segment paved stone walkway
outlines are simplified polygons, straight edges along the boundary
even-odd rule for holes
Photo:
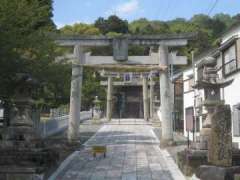
[[[121,119],[121,121],[115,120],[105,125],[85,144],[86,148],[80,151],[77,151],[70,156],[52,176],[49,180],[181,180],[185,179],[184,177],[166,150],[159,149],[159,141],[153,132],[153,129],[151,125],[140,119],[137,120],[133,119]],[[99,155],[95,158],[92,157],[91,150],[92,145],[107,145],[107,155],[105,159],[102,155]]]

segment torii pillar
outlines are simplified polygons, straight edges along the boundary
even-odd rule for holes
[[[80,123],[81,100],[81,91],[82,81],[83,67],[81,66],[79,66],[85,62],[85,55],[83,49],[84,48],[79,45],[75,45],[74,48],[74,54],[75,58],[72,61],[72,71],[71,86],[70,105],[70,109],[68,125],[68,138],[69,142],[73,142],[78,140],[79,127]]]
[[[161,144],[162,146],[169,145],[173,140],[173,136],[172,119],[171,114],[172,112],[170,87],[170,79],[169,74],[167,69],[166,71],[160,72],[160,85],[161,109],[161,113],[162,129]],[[166,46],[159,46],[159,52],[158,50],[159,56],[159,65],[160,65],[168,67],[169,63],[168,58],[169,53],[168,52],[168,47]]]
[[[108,76],[108,82],[107,97],[107,108],[106,117],[108,121],[111,121],[112,115],[112,97],[113,85],[113,81],[111,76]]]
[[[143,75],[142,80],[143,78],[143,87],[142,85],[143,92],[143,97],[144,113],[144,120],[148,121],[149,119],[149,105],[148,90],[148,79],[147,77]]]
[[[153,118],[154,108],[154,83],[152,75],[150,78],[150,87],[149,92],[150,106],[150,118]]]

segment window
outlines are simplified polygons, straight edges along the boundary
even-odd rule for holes
[[[226,75],[230,74],[235,71],[237,70],[237,63],[236,52],[236,48],[235,44],[231,46],[223,52],[223,67],[224,75]]]
[[[232,123],[233,125],[232,124],[233,130],[233,136],[240,136],[240,114],[239,105],[235,105],[236,106],[233,106],[232,119]]]

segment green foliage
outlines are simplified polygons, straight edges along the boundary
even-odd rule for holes
[[[101,104],[103,108],[103,106],[106,98],[105,93],[105,88],[100,85],[100,81],[101,79],[97,72],[95,73],[92,69],[86,68],[84,68],[83,75],[83,81],[81,106],[82,110],[88,110],[93,106],[93,102],[95,98],[95,96],[98,96],[101,101]],[[92,25],[84,24],[83,23],[73,24],[72,26],[68,25],[60,29],[60,33],[68,35],[99,35],[100,33],[99,29],[98,29]],[[95,53],[98,55],[102,53],[103,52],[113,52],[109,48],[111,47],[99,47],[95,48],[90,48],[85,51],[91,51],[93,55]],[[61,52],[65,52],[67,51],[61,48],[59,51]],[[72,74],[67,72],[62,72],[67,75]],[[70,81],[68,83],[70,86]],[[96,74],[95,78],[94,74]],[[56,80],[56,84],[58,83]],[[66,93],[68,92],[63,92]]]
[[[221,13],[215,15],[214,14],[213,19],[216,20],[220,21],[225,24],[227,28],[228,28],[233,25],[233,21],[231,16],[227,14]]]
[[[240,24],[240,13],[232,17],[233,25],[235,25]]]
[[[82,110],[87,110],[92,107],[94,102],[95,96],[98,96],[100,101],[101,101],[101,108],[103,108],[106,100],[106,96],[105,89],[104,87],[100,85],[100,77],[98,73],[93,70],[88,68],[84,68],[83,78],[82,99]]]
[[[197,55],[205,51],[214,47],[218,46],[219,42],[219,38],[223,32],[224,32],[233,25],[240,23],[240,14],[232,17],[226,14],[217,14],[212,17],[202,14],[198,14],[193,16],[189,21],[183,18],[177,18],[173,20],[165,22],[157,21],[150,21],[145,18],[142,18],[134,21],[129,24],[129,29],[131,34],[162,34],[183,33],[187,33],[192,32],[197,33],[195,40],[190,42],[188,46],[180,49],[180,53],[189,57],[191,56],[190,51],[194,50]],[[149,48],[145,48],[139,49],[136,47],[130,48],[130,54],[134,54],[137,52],[141,54],[146,54]]]
[[[68,85],[70,77],[62,73],[69,72],[70,68],[63,64],[59,64],[55,62],[56,52],[56,48],[52,39],[48,37],[49,32],[55,31],[55,26],[52,20],[52,0],[6,0],[2,0],[0,4],[0,65],[0,97],[3,98],[9,99],[14,95],[16,73],[28,73],[38,80],[42,88],[36,96],[38,102],[42,105],[48,103],[55,106],[55,105],[66,101],[69,96],[69,85]]]
[[[110,32],[112,32],[124,34],[128,33],[128,22],[125,20],[123,20],[118,17],[114,15],[110,16],[109,15],[108,19],[105,19],[101,17],[96,20],[94,24],[95,27],[99,29],[102,34],[106,34]]]
[[[51,52],[42,54],[46,46],[51,49],[52,44],[48,44],[49,40],[44,41],[46,38],[45,33],[46,31],[54,28],[53,24],[51,20],[51,10],[49,13],[49,8],[46,8],[45,4],[43,5],[38,1],[16,0],[10,1],[6,0],[2,0],[0,6],[0,48],[1,46],[0,54],[1,58],[0,83],[5,85],[0,87],[0,94],[6,96],[10,96],[13,92],[14,84],[12,83],[15,77],[16,73],[21,72],[27,72],[32,73],[31,70],[33,70],[35,66],[43,66],[47,63],[46,61],[47,57],[51,56]]]
[[[140,19],[133,22],[129,24],[130,33],[133,34],[160,34],[167,33],[169,30],[169,28],[167,24],[163,22],[159,21],[148,21],[147,19],[143,18]]]
[[[105,35],[112,38],[115,38],[123,36],[123,34],[121,33],[113,32],[109,32]]]
[[[92,25],[90,25],[82,23],[77,23],[71,26],[69,25],[67,25],[60,29],[60,32],[64,34],[71,35],[99,35],[100,33],[99,29],[95,27]]]

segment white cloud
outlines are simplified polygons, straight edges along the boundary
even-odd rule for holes
[[[139,5],[139,1],[137,0],[130,0],[121,4],[119,4],[116,6],[112,8],[108,11],[106,13],[107,16],[114,14],[122,16],[125,16],[130,15],[135,13],[140,9]]]
[[[139,8],[139,4],[138,0],[131,0],[127,2],[122,4],[118,5],[116,8],[117,13],[122,14],[130,14],[137,11]]]
[[[67,25],[73,25],[77,23],[92,24],[92,22],[90,20],[86,19],[82,20],[77,20],[73,22],[67,23],[55,22],[55,23],[57,27],[57,29],[59,29]]]
[[[59,22],[55,22],[55,24],[57,27],[57,29],[59,29],[65,26],[66,24]]]

